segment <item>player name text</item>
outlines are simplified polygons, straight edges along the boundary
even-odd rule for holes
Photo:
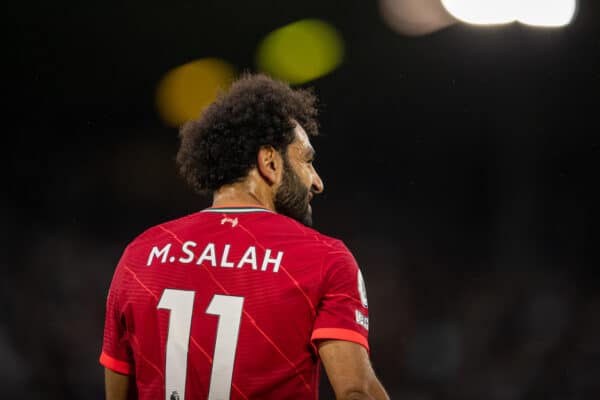
[[[242,252],[240,257],[229,256],[235,253],[240,254],[240,252],[233,252],[231,244],[226,244],[222,247],[217,246],[213,243],[209,243],[203,248],[193,241],[186,241],[181,246],[179,252],[173,248],[172,243],[169,243],[161,247],[157,246],[153,246],[149,253],[146,265],[149,267],[158,262],[159,264],[173,263],[202,265],[214,267],[231,268],[250,268],[254,270],[278,272],[284,255],[283,251],[274,252],[270,249],[261,249],[257,250],[255,246],[249,246]]]

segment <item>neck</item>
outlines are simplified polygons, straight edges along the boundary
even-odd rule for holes
[[[273,197],[270,193],[270,189],[256,183],[250,179],[249,179],[229,185],[226,185],[214,192],[212,207],[250,206],[259,206],[275,212]]]

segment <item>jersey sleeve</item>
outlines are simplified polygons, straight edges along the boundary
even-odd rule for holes
[[[322,274],[322,293],[311,338],[313,345],[317,340],[332,339],[343,340],[357,343],[369,350],[368,339],[368,307],[365,287],[361,272],[354,258],[348,249],[344,246],[341,250],[330,252],[326,258]]]
[[[105,367],[119,373],[128,375],[133,373],[133,362],[128,333],[126,328],[125,321],[119,302],[119,292],[123,283],[123,276],[122,269],[118,266],[113,277],[106,302],[106,311],[102,352],[100,358],[100,363]]]

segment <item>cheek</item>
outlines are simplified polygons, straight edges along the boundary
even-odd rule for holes
[[[310,188],[312,185],[312,173],[310,169],[311,168],[304,168],[303,171],[302,175],[300,176],[303,184],[308,188]]]

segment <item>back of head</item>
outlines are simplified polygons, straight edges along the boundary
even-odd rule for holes
[[[181,174],[197,192],[213,192],[223,186],[243,180],[251,169],[256,166],[257,153],[262,146],[270,146],[283,153],[286,148],[294,139],[294,127],[296,122],[302,126],[309,136],[318,135],[316,98],[310,91],[290,88],[287,84],[272,79],[262,74],[254,75],[246,74],[236,81],[226,93],[221,94],[217,100],[205,109],[200,118],[187,123],[180,130],[181,145],[177,155],[177,162]]]

